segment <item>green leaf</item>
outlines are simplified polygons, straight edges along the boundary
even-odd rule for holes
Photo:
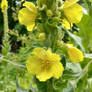
[[[16,92],[28,92],[28,90],[25,90],[19,87],[17,83],[16,86],[17,84],[16,88]]]
[[[67,63],[66,65],[66,69],[71,69],[74,73],[78,73],[82,71],[82,69],[79,63]]]
[[[92,92],[92,78],[91,78],[89,79],[88,80],[88,92]]]
[[[38,87],[39,92],[47,92],[47,83],[45,82],[38,82],[40,81],[36,79],[37,89]]]
[[[87,88],[87,74],[79,80],[77,84],[76,92],[81,92],[79,91],[84,92],[89,92]]]
[[[76,85],[76,81],[69,81],[67,85],[67,88],[64,88],[62,92],[77,92],[75,91]]]
[[[78,77],[81,75],[82,69],[79,63],[66,63],[66,69],[65,67],[64,73],[62,77],[63,77],[63,79],[67,80],[79,78]]]
[[[84,56],[85,54],[85,58],[87,58],[92,59],[92,54],[86,54],[85,52]]]
[[[76,43],[77,44],[81,47],[82,51],[86,51],[85,50],[82,44],[82,39],[78,36],[73,34],[69,31],[66,32],[69,34],[69,35]]]
[[[82,43],[85,48],[85,51],[88,52],[89,52],[89,51],[92,47],[92,18],[88,15],[84,15],[80,23],[77,24],[78,28],[79,26],[80,32],[79,30],[79,35],[81,38]]]

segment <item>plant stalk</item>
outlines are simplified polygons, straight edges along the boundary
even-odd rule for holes
[[[47,92],[53,92],[53,89],[52,80],[48,80],[47,83]]]

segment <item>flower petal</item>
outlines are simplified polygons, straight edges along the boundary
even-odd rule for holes
[[[72,5],[78,2],[80,0],[66,0],[64,4],[64,8],[67,8]]]
[[[2,0],[1,5],[2,12],[4,12],[4,9],[7,8],[8,10],[8,1],[6,0]]]
[[[35,25],[35,22],[32,23],[34,24],[28,25],[27,26],[27,30],[32,31]]]
[[[44,70],[43,71],[37,74],[36,76],[39,80],[40,81],[45,81],[51,78],[52,76],[52,72],[51,72]]]
[[[33,3],[29,2],[26,2],[22,5],[24,6],[30,10],[32,12],[37,13],[37,9],[35,5]]]
[[[57,61],[60,61],[61,59],[59,55],[55,53],[52,53],[51,50],[47,50],[47,54],[46,52],[48,60],[51,61],[55,61],[53,62]]]
[[[33,54],[40,58],[41,59],[45,59],[46,57],[46,53],[45,49],[38,47],[39,48],[35,48],[33,51]]]
[[[37,9],[35,5],[33,3],[29,2],[26,2],[22,5],[24,6],[29,10],[31,11],[29,12],[35,13],[33,14],[37,15]]]
[[[83,9],[79,4],[75,3],[76,4],[73,4],[70,6],[66,8],[64,8],[64,13],[67,18],[69,21],[69,22],[74,23],[78,23],[81,19],[83,15]]]
[[[79,62],[83,61],[84,57],[83,54],[83,52],[78,49],[74,47],[70,46],[69,48],[68,46],[68,52],[69,58],[71,61],[76,63]]]
[[[24,8],[23,8],[19,11],[18,18],[20,23],[28,27],[26,28],[30,31],[32,31],[35,25],[35,19],[37,15],[37,9],[33,3],[29,2],[26,2],[22,5],[26,7]]]
[[[58,79],[59,78],[62,76],[64,69],[63,64],[62,66],[61,62],[57,62],[53,64],[51,70],[52,74],[53,72],[53,77]]]
[[[27,61],[26,63],[27,71],[28,69],[29,73],[34,74],[39,73],[41,71],[41,67],[39,66],[41,66],[40,59],[35,56],[31,56]]]
[[[62,25],[67,29],[71,29],[73,25],[71,24],[73,23],[70,23],[65,19],[62,20]]]

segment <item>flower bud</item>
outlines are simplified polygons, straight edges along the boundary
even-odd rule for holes
[[[62,0],[58,0],[58,6],[61,7],[63,3],[63,1]]]
[[[58,41],[58,46],[60,46],[64,45],[63,41]]]
[[[41,40],[45,40],[46,36],[45,38],[45,33],[40,33],[39,36],[40,41]]]
[[[8,7],[8,1],[6,0],[2,0],[1,5],[2,13],[6,7],[7,9]]]
[[[53,21],[58,22],[60,21],[60,18],[58,17],[53,17]]]
[[[48,17],[51,17],[53,15],[51,10],[47,10],[46,14],[47,14]]]

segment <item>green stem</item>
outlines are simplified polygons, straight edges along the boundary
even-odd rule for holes
[[[7,8],[5,8],[3,13],[4,19],[4,32],[3,43],[2,54],[7,55],[10,50],[9,38],[8,31],[9,31],[8,24],[8,19],[7,12]]]
[[[92,65],[92,60],[90,61],[89,62],[85,67],[81,73],[80,77],[77,79],[77,82],[87,74],[89,66],[90,66],[91,63]]]
[[[5,8],[3,15],[4,13],[4,35],[5,41],[7,39],[8,35],[8,19],[7,12],[7,8]]]
[[[12,61],[5,59],[0,58],[0,61],[4,61],[17,67],[26,68],[25,66],[17,63],[15,63]]]
[[[53,89],[52,80],[48,80],[47,83],[47,92],[53,92]]]
[[[8,26],[8,19],[7,12],[7,8],[4,8],[3,17],[4,15],[4,32],[3,43],[2,54],[7,55],[8,54],[10,45],[9,44],[9,40],[8,29],[9,31]],[[8,91],[7,87],[8,83],[8,63],[4,63],[4,68],[5,66],[4,73],[4,90],[5,92]]]
[[[4,73],[4,91],[7,92],[8,92],[8,90],[7,86],[9,81],[8,80],[8,67],[6,63],[5,65],[4,68],[5,66]]]
[[[86,0],[83,0],[86,6],[88,13],[89,11],[89,7]]]

